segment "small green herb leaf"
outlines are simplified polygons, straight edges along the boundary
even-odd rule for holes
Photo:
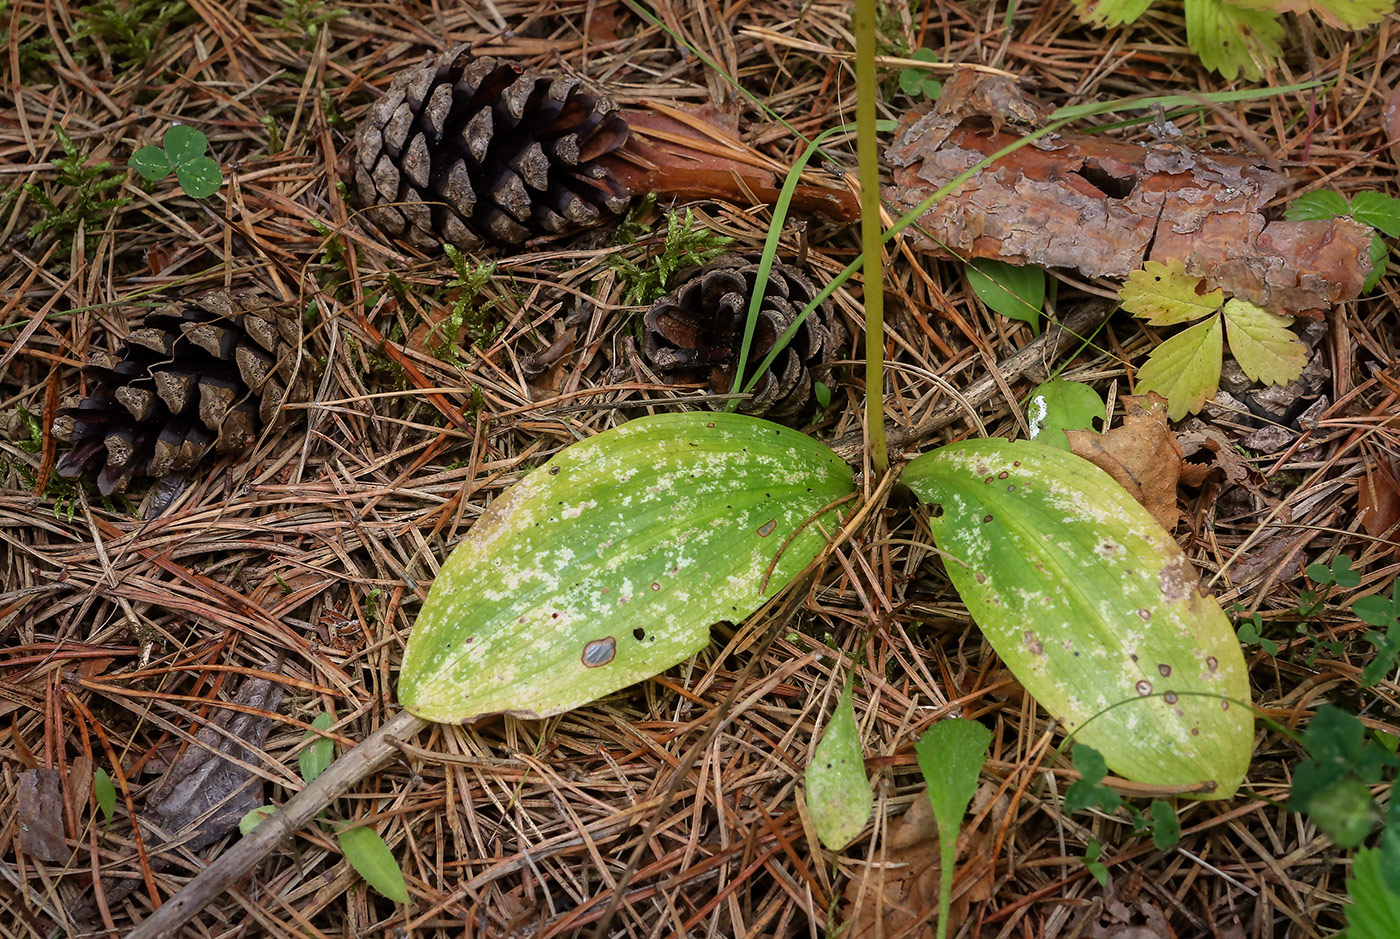
[[[1371,190],[1358,192],[1353,198],[1351,204],[1351,213],[1354,218],[1382,232],[1392,238],[1400,238],[1400,200],[1395,197]]]
[[[840,851],[860,834],[869,819],[874,800],[866,772],[852,702],[852,688],[848,683],[815,750],[805,775],[808,808],[816,831],[823,845],[833,851]]]
[[[942,838],[950,835],[954,839],[976,789],[978,780],[992,736],[992,732],[979,722],[963,718],[949,718],[934,724],[915,745],[918,764],[926,782]]]
[[[1027,406],[1027,420],[1032,440],[1069,451],[1069,443],[1064,430],[1093,430],[1093,420],[1103,420],[1105,416],[1105,402],[1094,389],[1082,383],[1060,379],[1052,379],[1038,387],[1030,396]]]
[[[1292,321],[1291,317],[1276,315],[1248,301],[1233,298],[1224,305],[1223,313],[1231,354],[1249,378],[1267,385],[1287,384],[1300,376],[1308,360],[1308,348],[1288,327]]]
[[[200,156],[188,162],[179,164],[175,168],[177,178],[182,189],[190,196],[196,198],[204,198],[216,193],[222,184],[222,175],[218,164],[210,157]]]
[[[1221,316],[1212,316],[1206,320],[1188,328],[1167,339],[1153,350],[1139,372],[1136,394],[1155,391],[1169,400],[1168,413],[1171,420],[1179,420],[1189,413],[1197,413],[1218,388],[1223,355]]]
[[[386,898],[399,903],[408,903],[409,897],[402,872],[386,843],[375,831],[367,827],[357,827],[338,832],[337,837],[340,847],[348,862],[364,879],[372,887]]]
[[[1107,774],[1107,765],[1102,755],[1093,748],[1079,743],[1073,749],[1072,754],[1075,767],[1081,774],[1081,778],[1075,781],[1067,788],[1064,798],[1064,811],[1070,814],[1083,810],[1096,807],[1107,813],[1113,813],[1120,807],[1122,800],[1118,793],[1101,782]]]
[[[1348,925],[1346,939],[1393,939],[1400,934],[1400,893],[1395,890],[1388,878],[1394,875],[1393,864],[1387,864],[1382,849],[1368,848],[1356,852],[1353,857],[1351,875],[1346,881],[1347,892],[1352,902],[1344,908]]]
[[[977,259],[967,263],[965,270],[968,281],[974,292],[990,309],[1006,317],[1029,323],[1034,334],[1039,335],[1039,322],[1045,294],[1045,271],[1037,266],[1014,266],[997,260]]]
[[[1353,603],[1352,610],[1357,617],[1372,625],[1384,628],[1395,626],[1400,619],[1400,585],[1392,591],[1392,597],[1388,598],[1375,594],[1359,598]]]
[[[816,380],[813,384],[813,394],[820,409],[824,410],[830,407],[832,396],[830,387],[823,382]]]
[[[117,792],[112,779],[104,769],[98,767],[94,774],[94,793],[97,803],[105,818],[109,820],[113,817],[115,811]]]
[[[239,829],[241,834],[246,836],[250,833],[265,819],[275,813],[277,807],[269,805],[261,805],[247,812],[239,821]]]
[[[1181,831],[1179,820],[1175,812],[1169,804],[1162,800],[1154,800],[1150,809],[1153,844],[1159,850],[1164,850],[1180,842]]]
[[[1135,22],[1150,5],[1153,0],[1073,0],[1074,5],[1083,21],[1092,25],[1102,27],[1112,27]]]
[[[164,149],[171,164],[178,168],[204,155],[208,147],[207,137],[201,132],[186,125],[174,124],[166,133],[163,140]]]
[[[1188,45],[1198,56],[1205,67],[1215,70],[1227,79],[1234,80],[1239,74],[1251,81],[1261,79],[1264,69],[1271,67],[1280,55],[1284,28],[1276,14],[1266,10],[1247,9],[1224,0],[1184,0],[1184,10]]]
[[[131,157],[128,164],[144,178],[150,181],[157,181],[169,175],[172,169],[171,164],[162,148],[154,145],[148,145],[137,150]]]
[[[1099,861],[1102,849],[1100,842],[1096,839],[1090,839],[1085,852],[1085,866],[1101,886],[1108,887],[1109,875],[1106,865]]]
[[[1351,207],[1344,197],[1332,190],[1316,190],[1299,195],[1290,202],[1285,211],[1285,218],[1291,221],[1324,220],[1346,216],[1351,213]]]
[[[1330,704],[1318,709],[1302,738],[1302,743],[1311,758],[1299,762],[1295,768],[1288,806],[1290,810],[1306,812],[1322,831],[1343,847],[1353,847],[1361,843],[1379,818],[1370,795],[1369,786],[1379,781],[1384,770],[1400,763],[1400,758],[1372,740],[1367,742],[1365,727],[1357,717]]]
[[[314,780],[326,770],[334,759],[334,739],[311,732],[307,732],[303,739],[309,742],[299,754],[299,766],[302,777],[308,783]],[[311,725],[319,730],[329,730],[334,723],[335,717],[330,713],[321,713],[313,721]]]

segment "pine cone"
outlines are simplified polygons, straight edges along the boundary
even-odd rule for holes
[[[103,351],[93,353],[82,373],[92,384],[86,399],[60,410],[53,422],[54,436],[72,445],[54,467],[59,475],[74,479],[96,460],[99,464],[98,489],[105,496],[125,489],[135,475],[159,477],[192,469],[211,448],[220,455],[252,446],[260,427],[271,423],[292,386],[295,397],[304,397],[304,391],[293,382],[301,328],[294,310],[247,294],[219,290],[159,308],[145,316],[142,327],[130,332],[119,356]]]
[[[729,256],[683,276],[681,285],[652,305],[644,317],[644,349],[647,360],[666,381],[677,383],[707,383],[712,394],[727,394],[736,389],[735,374],[747,313],[757,274],[757,259]],[[809,405],[813,381],[810,369],[836,359],[846,335],[829,302],[824,302],[806,319],[755,386],[752,397],[739,405],[739,411],[780,420],[799,418]],[[818,292],[806,275],[775,261],[761,306],[746,369],[748,378],[774,346],[776,341]]]
[[[512,245],[566,234],[598,223],[625,210],[632,194],[596,161],[625,143],[629,131],[613,100],[585,92],[577,80],[548,77],[490,57],[473,57],[467,47],[459,47],[396,76],[384,97],[375,104],[355,136],[355,193],[370,220],[384,232],[421,248],[434,249],[444,241],[472,250],[485,241]]]

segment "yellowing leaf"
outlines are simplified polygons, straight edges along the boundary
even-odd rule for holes
[[[1168,415],[1173,420],[1179,420],[1188,413],[1196,413],[1218,388],[1223,354],[1222,331],[1219,315],[1190,327],[1171,337],[1154,349],[1138,373],[1135,393],[1144,394],[1153,390],[1169,400]]]
[[[1188,44],[1205,66],[1232,80],[1242,73],[1247,80],[1261,79],[1264,70],[1272,66],[1280,54],[1284,30],[1275,13],[1262,9],[1244,9],[1241,5],[1215,0],[1186,0],[1184,5]]]
[[[1291,12],[1295,13],[1312,12],[1325,22],[1340,28],[1356,30],[1372,26],[1380,22],[1395,6],[1394,0],[1234,0],[1238,6],[1246,9],[1276,13]]]
[[[860,834],[869,819],[874,802],[865,768],[858,730],[852,704],[852,688],[848,685],[823,733],[804,776],[808,808],[819,839],[829,850],[840,851]]]
[[[1217,289],[1204,294],[1197,293],[1203,278],[1186,273],[1183,261],[1174,258],[1166,262],[1148,261],[1141,270],[1131,272],[1120,290],[1121,307],[1128,312],[1146,319],[1151,326],[1175,325],[1197,319],[1219,310],[1224,298],[1223,290]]]
[[[710,642],[710,625],[722,620],[739,622],[768,601],[817,556],[839,524],[833,505],[854,491],[851,470],[829,448],[794,430],[743,415],[692,412],[641,418],[567,447],[505,492],[474,524],[440,570],[413,626],[400,676],[398,699],[408,711],[434,722],[460,722],[498,711],[539,718],[564,712],[657,674],[689,657]]]
[[[1246,375],[1252,380],[1267,384],[1286,384],[1298,378],[1307,363],[1309,353],[1303,342],[1288,328],[1293,318],[1274,314],[1248,301],[1235,298],[1226,303],[1223,310],[1230,351]]]
[[[1134,22],[1150,5],[1153,0],[1072,0],[1082,20],[1090,25],[1111,27]]]
[[[1253,740],[1248,674],[1240,643],[1216,601],[1201,591],[1196,571],[1169,534],[1105,472],[1072,454],[1031,442],[990,439],[953,443],[909,462],[900,479],[920,498],[942,509],[930,512],[929,526],[948,574],[982,633],[1027,691],[1083,744],[1098,750],[1114,773],[1152,786],[1198,786],[1198,798],[1227,798],[1236,791],[1248,766]]]

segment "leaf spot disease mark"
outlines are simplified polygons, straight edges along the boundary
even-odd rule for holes
[[[560,473],[560,466],[551,466],[548,471],[550,475],[554,476]]]
[[[1218,667],[1218,661],[1216,657],[1212,656],[1209,656],[1204,660],[1208,670],[1212,673],[1216,672]]]
[[[1227,699],[1222,699],[1221,703],[1221,707],[1222,711],[1228,711],[1230,707],[1230,703]]]
[[[1164,694],[1164,700],[1169,704],[1176,704],[1178,700],[1178,696],[1175,692],[1169,691]]]
[[[644,630],[641,626],[633,629],[634,638],[639,641],[644,640],[646,635]]]
[[[761,537],[768,537],[776,528],[776,519],[770,519],[757,529],[757,534]]]
[[[1140,608],[1136,611],[1138,616],[1145,621],[1151,621],[1151,613],[1149,609],[1145,608]]]
[[[586,667],[595,668],[605,665],[612,661],[616,653],[616,639],[612,637],[607,637],[602,639],[592,640],[585,645],[582,656],[582,662]]]
[[[1170,601],[1183,600],[1190,595],[1195,584],[1196,578],[1185,555],[1178,555],[1170,560],[1162,567],[1159,577],[1159,588],[1164,598]]]
[[[659,582],[653,581],[651,585],[651,590],[655,591],[659,590],[661,585],[660,586]]]
[[[1044,655],[1043,645],[1031,630],[1026,630],[1023,635],[1023,642],[1028,651],[1035,655],[1040,656]]]
[[[988,514],[982,518],[983,524],[992,522],[994,515]]]
[[[997,478],[1004,480],[1010,476],[1009,472],[1003,470],[998,474]]]
[[[1164,677],[1170,677],[1172,670],[1170,665],[1165,663],[1159,663],[1158,668],[1159,673]]]
[[[1139,680],[1136,684],[1136,689],[1140,696],[1145,696],[1151,694],[1153,689],[1151,683],[1145,679],[1143,680]]]

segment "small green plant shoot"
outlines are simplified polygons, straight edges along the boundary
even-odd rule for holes
[[[869,819],[874,800],[866,772],[852,702],[852,688],[848,683],[814,751],[805,776],[808,809],[819,839],[829,850],[840,851],[860,834]]]
[[[957,840],[962,821],[976,791],[980,774],[993,733],[977,721],[963,718],[953,718],[937,722],[915,745],[917,759],[932,804],[939,835],[940,871],[939,913],[937,927],[937,939],[944,939],[948,934]]]
[[[158,181],[174,173],[182,190],[192,198],[205,198],[217,192],[223,181],[219,165],[205,154],[208,147],[208,140],[202,132],[177,123],[167,130],[161,146],[149,145],[141,148],[132,155],[129,165],[148,181]]]
[[[1179,258],[1166,262],[1147,261],[1142,270],[1132,272],[1119,292],[1122,308],[1154,326],[1170,326],[1201,320],[1157,345],[1138,372],[1136,393],[1157,392],[1169,400],[1168,416],[1174,421],[1197,412],[1218,390],[1223,354],[1223,336],[1228,335],[1230,351],[1243,371],[1251,379],[1268,385],[1289,383],[1300,375],[1308,359],[1308,349],[1289,328],[1293,318],[1277,315],[1240,298],[1225,299],[1223,290],[1204,291],[1202,278],[1188,274]]]
[[[109,774],[100,767],[95,770],[93,784],[95,797],[98,805],[108,823],[112,820],[115,810],[117,795],[115,786]]]
[[[1371,190],[1356,193],[1350,200],[1331,190],[1317,190],[1299,195],[1288,206],[1284,216],[1290,220],[1309,220],[1348,217],[1371,227],[1374,231],[1369,253],[1372,269],[1362,286],[1362,293],[1368,293],[1376,287],[1385,271],[1389,252],[1382,234],[1392,239],[1400,238],[1400,199]]]
[[[910,67],[902,70],[899,75],[898,82],[901,91],[917,99],[926,98],[932,100],[938,98],[942,91],[942,83],[926,70],[918,67]],[[913,51],[909,58],[924,62],[933,63],[938,62],[938,57],[932,49],[922,47]]]

